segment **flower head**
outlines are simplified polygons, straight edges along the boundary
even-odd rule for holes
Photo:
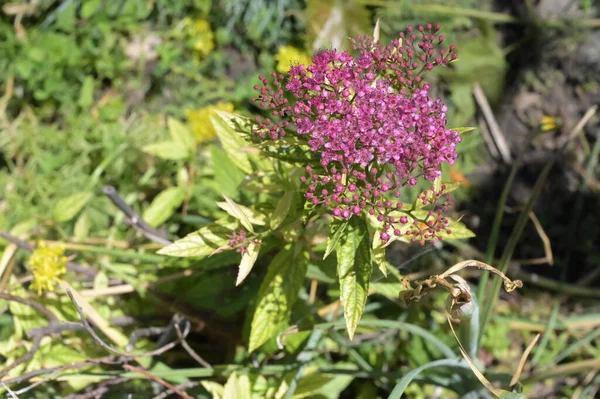
[[[255,87],[259,92],[256,102],[271,110],[273,118],[257,119],[256,133],[261,137],[276,140],[286,135],[291,128],[305,138],[309,149],[322,165],[319,171],[308,166],[303,180],[308,186],[305,196],[314,205],[322,204],[330,209],[334,217],[346,219],[365,211],[385,224],[380,238],[386,242],[395,231],[393,212],[401,211],[403,206],[397,199],[405,185],[415,186],[420,178],[432,181],[441,175],[442,162],[452,164],[457,156],[455,148],[461,139],[458,133],[446,127],[447,108],[440,98],[432,98],[430,85],[422,80],[422,73],[456,59],[455,46],[443,47],[444,37],[438,34],[439,26],[418,26],[416,30],[409,26],[395,41],[384,47],[367,37],[359,37],[352,42],[359,55],[355,56],[335,50],[322,51],[314,56],[310,65],[298,64],[288,69],[287,76],[272,74],[272,82],[261,76],[262,86]],[[430,226],[409,231],[423,238],[434,227]],[[430,219],[419,222],[427,224]]]
[[[67,257],[64,256],[64,248],[55,246],[49,246],[42,241],[33,252],[29,259],[28,263],[31,269],[33,276],[33,281],[30,288],[37,290],[39,296],[44,291],[53,291],[61,276],[66,273],[66,269]]]

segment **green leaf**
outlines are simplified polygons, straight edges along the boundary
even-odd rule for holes
[[[458,127],[454,128],[448,128],[448,130],[457,131],[459,135],[461,135],[468,132],[474,131],[476,128],[477,127]]]
[[[233,223],[221,220],[204,227],[193,233],[189,234],[185,237],[159,250],[157,254],[178,257],[202,257],[210,255],[226,247],[229,241],[228,237],[237,226],[237,222]]]
[[[234,164],[224,151],[212,143],[209,150],[211,155],[212,167],[214,175],[214,181],[218,192],[236,198],[239,194],[238,186],[244,179],[246,175]]]
[[[152,202],[144,212],[142,217],[147,223],[153,227],[157,227],[161,225],[173,215],[177,208],[179,208],[185,199],[185,189],[178,187],[172,187],[164,190],[156,196]]]
[[[461,239],[465,239],[475,237],[475,233],[468,229],[466,225],[462,222],[453,220],[449,218],[449,223],[447,227],[451,232],[449,235],[445,230],[442,229],[439,234],[445,240]]]
[[[74,235],[78,241],[82,241],[88,237],[90,230],[92,226],[92,221],[89,216],[87,210],[78,217],[74,227]]]
[[[165,141],[163,142],[155,143],[144,146],[142,150],[147,153],[165,160],[180,160],[188,158],[191,154],[188,148],[179,142],[171,141]]]
[[[187,148],[190,153],[195,152],[196,148],[196,141],[194,136],[192,132],[181,122],[173,118],[168,118],[167,123],[169,132],[174,142],[181,144],[183,147]]]
[[[309,28],[309,40],[312,45],[314,52],[324,48],[348,49],[350,45],[349,37],[354,37],[371,33],[371,20],[369,11],[366,7],[352,0],[345,1],[333,0],[309,0],[307,6],[308,21],[310,21]]]
[[[258,225],[265,225],[266,221],[266,217],[262,214],[251,209],[247,207],[236,203],[230,198],[225,195],[223,195],[226,202],[217,202],[218,206],[232,216],[240,221],[243,226],[250,232],[254,232],[253,224]]]
[[[64,198],[57,202],[53,210],[53,217],[55,221],[60,222],[66,222],[74,218],[84,207],[93,197],[93,193],[85,191],[76,193],[68,197]]]
[[[329,234],[327,240],[327,245],[325,253],[323,259],[326,259],[336,247],[337,244],[340,238],[344,233],[345,230],[348,225],[348,220],[334,219],[329,223]]]
[[[276,255],[269,266],[268,270],[259,290],[256,308],[251,324],[249,348],[250,353],[280,332],[282,324],[288,321],[292,307],[297,298],[300,289],[303,283],[309,257],[307,252],[299,243],[293,246],[289,244]]]
[[[260,242],[251,242],[246,249],[246,252],[242,256],[241,262],[239,266],[239,270],[238,275],[236,281],[236,286],[240,285],[245,279],[248,275],[252,269],[258,257],[260,250]]]
[[[79,97],[78,101],[78,105],[85,110],[89,109],[93,105],[94,97],[93,99],[94,91],[94,84],[95,82],[92,76],[87,76],[84,80],[81,88]]]
[[[283,196],[278,202],[272,215],[270,221],[270,226],[272,230],[276,230],[286,218],[290,210],[292,203],[294,192],[292,191],[286,191]]]
[[[372,215],[367,215],[367,225],[369,229],[370,235],[372,236],[371,255],[372,260],[377,266],[384,276],[387,277],[387,265],[385,255],[386,257],[386,249],[387,243],[381,240],[380,233],[383,228],[383,222],[378,221],[376,217]]]
[[[353,217],[347,227],[346,233],[341,236],[336,247],[338,266],[338,276],[340,284],[340,299],[343,304],[347,328],[350,339],[353,339],[354,333],[362,314],[367,300],[369,284],[372,271],[372,266],[370,255],[369,239],[365,222],[357,217]]]
[[[247,174],[251,174],[253,170],[250,153],[248,152],[253,146],[247,141],[226,122],[224,118],[233,114],[215,111],[216,115],[211,115],[210,118],[215,130],[224,150],[235,165]]]
[[[88,0],[82,3],[81,7],[80,14],[83,19],[87,19],[91,17],[98,9],[101,4],[102,0]]]
[[[252,393],[250,380],[248,375],[241,375],[237,376],[235,372],[230,375],[224,387],[224,390],[222,398],[225,399],[251,399]]]

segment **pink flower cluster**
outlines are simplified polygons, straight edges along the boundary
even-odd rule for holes
[[[307,137],[307,146],[319,159],[321,168],[306,167],[307,175],[301,179],[309,185],[305,197],[315,205],[322,204],[331,209],[333,216],[345,219],[365,211],[385,223],[380,237],[386,242],[394,234],[407,230],[394,225],[407,223],[407,217],[395,218],[389,215],[393,211],[402,210],[403,204],[397,201],[402,185],[415,185],[420,177],[432,181],[441,174],[440,170],[442,162],[453,163],[457,156],[454,148],[460,140],[458,133],[446,127],[446,108],[441,99],[431,99],[430,94],[431,87],[422,81],[421,74],[456,58],[454,45],[443,48],[444,37],[438,34],[439,26],[418,26],[416,33],[411,26],[390,44],[384,47],[366,36],[353,40],[353,46],[360,54],[355,57],[345,52],[333,50],[322,51],[314,56],[311,65],[294,65],[286,76],[273,74],[273,82],[261,76],[262,86],[254,87],[260,92],[255,101],[265,108],[270,109],[274,118],[257,119],[256,134],[275,140],[285,136],[289,128],[295,128],[296,133]],[[418,222],[427,224],[426,232],[416,234],[414,229],[408,231],[421,239],[427,234],[435,239],[435,228],[428,226],[429,221],[437,228],[444,225],[443,218],[433,211],[432,218]]]

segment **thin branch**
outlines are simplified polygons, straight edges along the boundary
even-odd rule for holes
[[[486,121],[495,144],[505,164],[507,164],[512,161],[510,149],[502,132],[495,118],[492,110],[480,85],[476,82],[473,87],[473,93],[476,100]]]
[[[152,380],[158,383],[171,391],[176,394],[185,399],[193,399],[193,398],[181,390],[164,380],[160,378],[141,368],[126,364],[122,367],[128,370],[142,374]]]
[[[213,369],[212,365],[205,360],[193,350],[186,340],[184,336],[188,334],[183,334],[178,324],[175,324],[174,327],[178,337],[179,341],[182,346],[191,357],[204,367]],[[186,320],[186,330],[189,331],[190,327],[190,322]]]
[[[83,311],[83,310],[75,298],[71,290],[67,288],[66,292],[78,313],[82,323],[85,329],[96,342],[105,349],[110,352],[118,355],[123,356],[129,357],[130,355],[115,348],[103,341],[97,334],[87,320]]]
[[[122,198],[117,191],[115,187],[109,185],[105,185],[102,190],[103,194],[107,196],[117,208],[118,208],[125,214],[133,228],[150,240],[167,246],[173,242],[165,238],[163,233],[155,229],[144,221]]]

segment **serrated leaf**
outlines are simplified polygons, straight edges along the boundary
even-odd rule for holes
[[[371,27],[371,20],[369,10],[363,5],[351,0],[346,1],[332,0],[309,0],[307,6],[308,19],[311,23],[309,25],[309,40],[312,44],[312,50],[318,51],[324,48],[347,49],[350,47],[349,37],[353,37],[370,33]]]
[[[348,220],[334,219],[329,223],[329,234],[327,240],[327,244],[323,259],[326,259],[336,247],[337,244],[340,238],[344,233],[345,230],[348,225]]]
[[[449,223],[447,227],[451,232],[451,234],[449,234],[443,229],[437,234],[441,235],[444,240],[465,239],[475,237],[475,233],[468,229],[466,225],[462,222],[453,220],[449,218]]]
[[[266,221],[265,215],[251,209],[245,206],[238,204],[230,198],[225,195],[223,195],[226,202],[217,202],[216,204],[222,209],[235,218],[239,220],[244,227],[250,232],[254,232],[253,225],[265,225]]]
[[[67,222],[75,217],[93,197],[93,193],[85,191],[86,192],[79,192],[62,199],[57,202],[53,210],[53,217],[56,222]]]
[[[286,191],[283,196],[278,202],[272,215],[270,219],[270,226],[272,230],[276,230],[286,218],[289,212],[292,205],[293,195],[293,191]]]
[[[163,142],[155,143],[144,146],[141,150],[149,154],[165,160],[180,160],[188,158],[191,154],[190,150],[180,142],[170,141],[165,141]]]
[[[229,241],[228,237],[236,227],[237,223],[233,223],[225,221],[216,222],[204,227],[197,231],[189,234],[183,238],[169,245],[162,248],[157,252],[158,254],[176,257],[202,257],[210,255],[227,245]]]
[[[180,187],[172,187],[164,190],[156,196],[150,205],[144,210],[142,217],[147,223],[153,227],[157,227],[161,225],[172,216],[176,209],[180,207],[185,198],[185,190]]]
[[[231,127],[229,123],[230,119],[225,119],[230,117],[231,114],[223,112],[215,111],[216,115],[211,115],[210,118],[223,149],[235,165],[247,174],[251,174],[253,170],[250,153],[246,150],[253,146]]]
[[[357,217],[353,217],[348,225],[345,233],[341,236],[336,248],[338,264],[338,276],[340,284],[340,299],[344,307],[344,313],[348,332],[350,339],[353,339],[354,333],[364,310],[367,299],[370,279],[372,271],[372,265],[370,257],[370,249],[367,228],[363,220]]]
[[[259,290],[256,308],[251,324],[249,348],[250,353],[255,350],[277,334],[281,325],[289,319],[292,307],[297,298],[300,289],[303,283],[309,257],[307,252],[299,243],[293,246],[289,244],[276,255],[269,266],[268,270]]]
[[[192,132],[181,122],[173,118],[168,118],[167,123],[169,132],[174,142],[182,144],[192,154],[196,149],[196,141],[194,136]]]
[[[242,255],[242,259],[239,268],[238,275],[236,281],[236,286],[240,285],[245,279],[248,275],[252,269],[258,257],[260,250],[260,242],[252,242],[246,247],[246,252]]]

